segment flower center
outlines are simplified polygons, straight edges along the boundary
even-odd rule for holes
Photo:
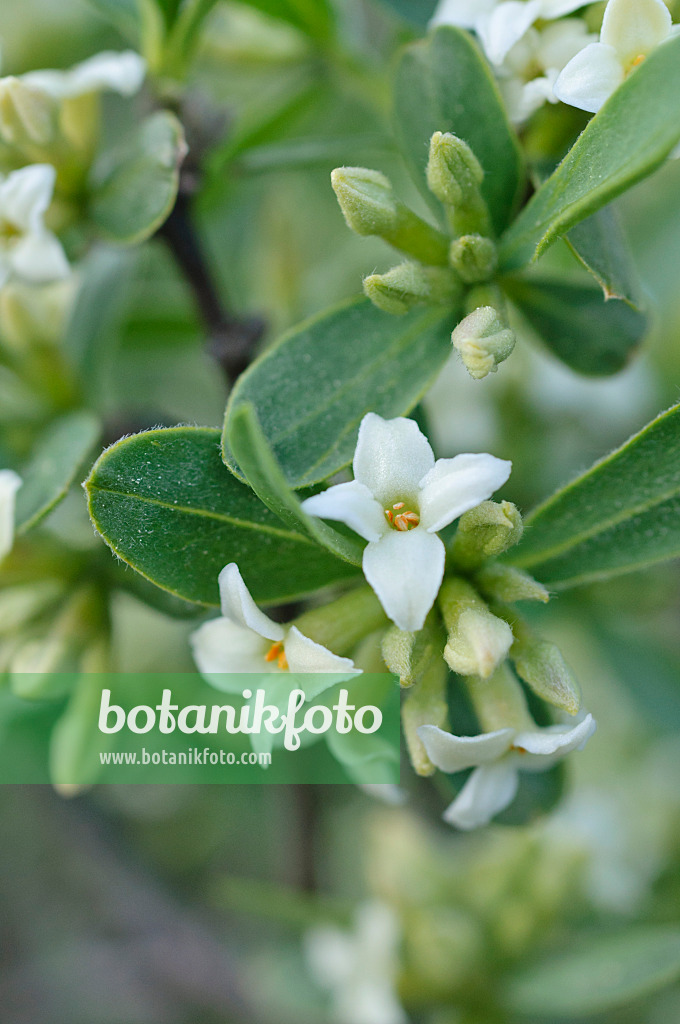
[[[420,518],[417,512],[413,511],[407,509],[405,502],[399,501],[384,510],[385,516],[389,524],[396,530],[400,532],[406,532],[418,526],[420,522]]]
[[[18,239],[22,233],[11,221],[3,217],[0,217],[0,240],[6,244],[10,244]]]
[[[282,641],[272,643],[271,647],[265,656],[265,662],[270,663],[276,660],[278,667],[283,671],[287,671],[289,667],[284,649],[284,645]]]
[[[626,74],[628,74],[637,67],[642,64],[645,60],[647,55],[642,52],[628,62],[628,65],[626,70]]]

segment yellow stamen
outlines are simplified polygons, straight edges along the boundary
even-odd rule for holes
[[[397,530],[401,532],[405,532],[419,525],[420,520],[418,515],[415,513],[410,511],[408,512],[397,515],[394,520],[394,524]]]
[[[280,642],[274,642],[265,656],[265,661],[269,663],[280,659],[283,654],[283,643],[279,641]]]
[[[285,653],[286,652],[282,649],[277,659],[277,663],[279,668],[283,671],[289,670],[289,667]]]
[[[394,510],[398,511],[405,507],[405,503],[403,502],[400,502],[396,503],[392,506]]]
[[[631,69],[637,67],[646,60],[646,54],[639,54],[631,63]]]

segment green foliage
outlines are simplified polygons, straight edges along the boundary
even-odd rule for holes
[[[157,230],[169,214],[175,201],[179,183],[179,167],[186,151],[183,129],[178,120],[166,110],[154,114],[143,121],[131,139],[127,139],[118,149],[104,155],[93,169],[92,192],[90,202],[90,216],[108,239],[129,244],[142,242]]]
[[[432,204],[432,196],[427,187],[425,174],[429,141],[434,131],[451,132],[468,143],[486,173],[481,189],[489,208],[495,229],[499,233],[506,227],[516,209],[524,184],[523,161],[515,134],[510,126],[497,86],[481,53],[469,34],[451,27],[441,27],[430,36],[407,47],[398,65],[395,83],[395,132],[407,165],[426,199]],[[442,212],[433,203],[433,208],[438,215]]]
[[[606,375],[616,373],[626,365],[640,344],[648,325],[647,318],[630,305],[617,299],[605,301],[599,289],[578,284],[534,278],[506,280],[504,288],[530,325],[535,329],[548,348],[567,365],[580,373],[592,375]]]
[[[102,454],[86,482],[90,513],[95,527],[116,554],[152,582],[186,600],[211,605],[218,604],[217,576],[225,564],[236,561],[255,600],[267,604],[284,602],[357,574],[353,567],[332,557],[306,536],[287,527],[261,503],[254,493],[226,470],[219,457],[219,432],[208,428],[182,427],[151,431],[123,439]]]
[[[328,41],[332,35],[335,17],[332,6],[327,0],[243,0],[248,5],[274,18],[284,21],[315,39],[322,42]]]
[[[585,939],[576,949],[547,961],[545,957],[535,966],[513,979],[508,988],[508,1002],[515,1012],[553,1018],[580,1018],[630,1004],[632,1000],[666,986],[680,977],[680,928],[660,925],[643,927],[633,927],[613,935]]]
[[[232,417],[242,404],[251,403],[267,442],[290,487],[297,489],[321,482],[352,462],[360,420],[370,410],[387,418],[407,414],[415,407],[451,352],[450,319],[441,309],[413,312],[397,318],[381,312],[364,299],[351,301],[294,329],[263,354],[237,381],[227,407],[223,448],[225,463],[242,478],[242,471],[228,444]]]
[[[509,558],[512,563],[531,570],[547,587],[560,589],[638,569],[680,555],[680,406],[675,406],[657,418],[625,444],[550,498],[526,520],[527,530],[522,540]]]
[[[16,518],[17,527],[20,532],[26,532],[39,523],[64,497],[100,437],[100,422],[91,413],[82,412],[69,414],[53,422],[36,442],[33,458],[22,472],[23,485],[18,492]]]
[[[552,176],[543,184],[506,233],[501,245],[501,265],[505,270],[515,269],[535,259],[560,236],[652,172],[663,163],[680,139],[680,114],[677,103],[677,95],[680,88],[680,37],[674,37],[654,51],[616,91],[589,124]]]
[[[615,206],[609,205],[582,221],[570,231],[565,240],[581,263],[594,277],[602,288],[606,299],[617,299],[625,301],[634,308],[639,309],[641,287],[630,249]]]
[[[87,0],[93,7],[125,36],[131,41],[137,43],[139,34],[139,14],[137,0]]]

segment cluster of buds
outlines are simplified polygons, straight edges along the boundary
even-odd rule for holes
[[[333,171],[330,179],[348,226],[360,236],[378,236],[410,258],[382,274],[371,274],[363,280],[364,293],[378,308],[397,316],[420,304],[441,305],[469,313],[452,334],[452,341],[470,375],[477,380],[496,370],[499,363],[511,354],[516,339],[509,326],[503,294],[493,283],[498,261],[489,212],[482,190],[484,171],[468,143],[450,133],[435,132],[431,138],[426,176],[429,189],[442,205],[448,233],[434,227],[400,202],[389,179],[381,172],[364,168],[342,167]]]

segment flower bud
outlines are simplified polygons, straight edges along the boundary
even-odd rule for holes
[[[492,240],[477,234],[463,235],[452,243],[449,252],[449,262],[464,283],[473,284],[489,280],[494,274],[497,268],[498,258],[496,246]]]
[[[508,623],[494,615],[470,584],[459,578],[448,578],[440,590],[439,601],[448,636],[444,657],[451,669],[461,675],[476,675],[486,680],[507,656],[513,641],[512,631]]]
[[[430,776],[436,771],[417,732],[419,727],[426,724],[435,725],[444,730],[448,729],[448,707],[446,695],[447,668],[439,653],[437,660],[431,661],[428,669],[417,684],[412,687],[402,705],[402,723],[409,756],[415,772],[421,776]]]
[[[448,241],[445,236],[408,209],[397,197],[388,178],[378,171],[362,168],[342,167],[334,170],[331,175],[331,182],[347,224],[356,233],[363,236],[379,236],[399,250],[426,264],[448,266]]]
[[[476,574],[475,581],[484,595],[495,600],[505,602],[513,602],[521,600],[532,600],[547,603],[551,597],[545,587],[528,574],[523,571],[510,566],[494,563],[485,566]]]
[[[525,623],[517,622],[515,629],[516,638],[511,650],[510,655],[518,674],[540,698],[572,715],[578,713],[581,703],[580,689],[577,682],[557,646],[534,636]]]
[[[378,599],[369,586],[362,586],[348,592],[329,604],[305,612],[292,622],[306,637],[336,653],[345,654],[353,650],[358,642],[369,634],[387,624],[388,619]]]
[[[102,737],[96,728],[101,698],[101,673],[110,668],[108,643],[100,639],[84,651],[80,663],[81,672],[75,678],[75,682],[66,707],[51,733],[49,752],[49,771],[52,784],[61,796],[72,797],[94,782],[101,771],[99,752],[102,745]]]
[[[64,280],[42,285],[30,285],[14,282],[5,285],[0,292],[0,326],[5,344],[20,352],[36,345],[55,345],[62,339],[71,314],[77,289],[77,281],[74,276]]]
[[[435,132],[431,137],[428,163],[426,171],[428,188],[447,209],[452,228],[459,234],[479,233],[483,235],[490,235],[490,220],[487,206],[481,192],[484,171],[471,149],[463,140],[450,133]]]
[[[419,682],[434,662],[441,662],[442,654],[445,638],[436,615],[431,613],[428,617],[422,630],[414,633],[400,630],[397,626],[393,625],[383,634],[382,645],[383,658],[389,671],[399,676],[402,687],[407,688]]]
[[[452,557],[457,564],[466,569],[474,568],[490,558],[496,557],[518,543],[523,533],[523,524],[521,514],[513,503],[506,501],[499,503],[485,501],[461,516],[451,550]]]
[[[482,379],[492,372],[496,372],[498,365],[512,353],[515,345],[515,334],[504,322],[495,308],[490,306],[484,306],[476,309],[459,323],[452,333],[452,343],[459,352],[463,362],[470,375],[475,379]]]
[[[21,151],[33,161],[45,157],[38,151],[50,146],[57,134],[57,105],[47,93],[24,84],[20,79],[11,76],[0,79],[0,136],[4,142]]]
[[[499,665],[489,678],[470,677],[465,680],[479,722],[485,732],[490,732],[509,727],[521,731],[535,731],[536,726],[531,717],[521,685],[515,677],[508,663],[506,662]]]
[[[417,263],[405,262],[382,274],[374,274],[365,278],[363,284],[364,293],[377,307],[389,313],[398,315],[404,314],[415,305],[423,303],[438,304],[452,304],[461,294],[460,284],[451,272],[439,267],[424,267]]]

